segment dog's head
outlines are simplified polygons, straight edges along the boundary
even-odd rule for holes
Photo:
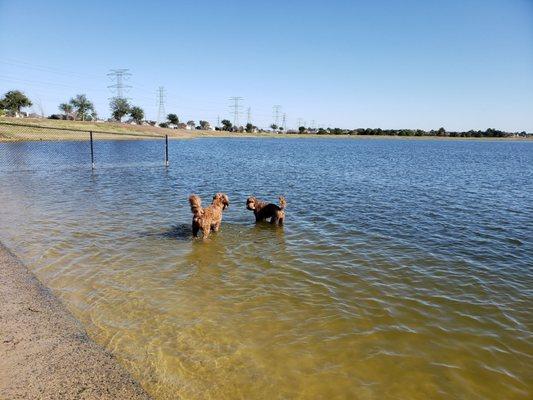
[[[216,204],[220,204],[222,205],[222,209],[224,210],[229,207],[229,200],[228,196],[224,193],[216,193],[213,197],[213,203]]]
[[[248,198],[246,202],[246,208],[249,210],[255,210],[256,208],[257,199],[254,197],[252,196]]]

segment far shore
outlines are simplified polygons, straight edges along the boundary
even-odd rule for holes
[[[269,138],[292,139],[302,138],[325,139],[354,139],[425,140],[438,140],[485,141],[533,141],[533,136],[523,137],[460,137],[438,136],[402,136],[380,135],[344,135],[294,134],[269,132],[243,133],[237,132],[206,130],[171,129],[152,126],[123,124],[110,122],[95,122],[73,121],[27,118],[14,118],[2,117],[0,121],[0,142],[51,141],[85,141],[89,139],[89,132],[93,132],[93,140],[137,140],[164,139],[166,135],[170,140],[181,139],[214,138]]]

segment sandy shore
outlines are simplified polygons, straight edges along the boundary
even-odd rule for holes
[[[150,399],[141,387],[117,362],[111,354],[90,339],[80,323],[71,315],[65,307],[48,289],[44,287],[26,267],[0,243],[0,344],[1,348],[0,363],[0,399]]]

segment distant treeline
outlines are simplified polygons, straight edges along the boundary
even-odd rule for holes
[[[317,129],[307,128],[302,126],[296,131],[286,131],[290,134],[306,134],[329,135],[358,135],[381,136],[424,136],[447,137],[484,137],[493,138],[516,137],[526,137],[529,135],[525,131],[519,132],[507,132],[490,128],[484,131],[478,130],[472,130],[459,132],[455,131],[447,131],[443,128],[427,131],[419,129],[391,129],[369,128],[348,129],[334,128],[321,128]]]
[[[270,132],[294,134],[339,135],[399,136],[410,137],[416,136],[497,138],[514,137],[527,137],[532,135],[525,132],[507,132],[490,128],[484,131],[478,130],[472,130],[460,132],[454,131],[447,131],[442,127],[437,130],[426,131],[419,129],[391,129],[369,128],[348,129],[334,128],[316,128],[301,126],[296,130],[285,130],[284,127],[272,123]],[[208,121],[200,120],[198,126],[192,119],[185,123],[180,121],[176,113],[167,114],[167,120],[158,124],[162,128],[209,130],[255,133],[269,132],[250,123],[245,126],[236,126],[226,119],[221,121],[222,125],[212,128]],[[59,104],[59,108],[63,114],[53,114],[48,118],[55,119],[90,121],[98,121],[98,117],[93,104],[85,94],[78,94],[67,102]],[[129,115],[130,119],[126,123],[155,126],[157,121],[147,121],[144,117],[144,110],[137,106],[132,106],[125,98],[113,97],[110,102],[110,108],[112,116],[108,121],[122,122],[123,118]],[[12,90],[5,93],[0,99],[0,116],[5,115],[15,117],[27,116],[32,117],[43,117],[42,112],[40,116],[34,113],[28,114],[21,111],[22,107],[32,107],[32,101],[22,92],[18,90]]]

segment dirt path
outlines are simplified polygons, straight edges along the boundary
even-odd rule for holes
[[[117,362],[112,355],[90,339],[81,325],[67,310],[63,304],[46,288],[42,285],[26,267],[0,243],[0,399],[150,399],[141,387]]]

